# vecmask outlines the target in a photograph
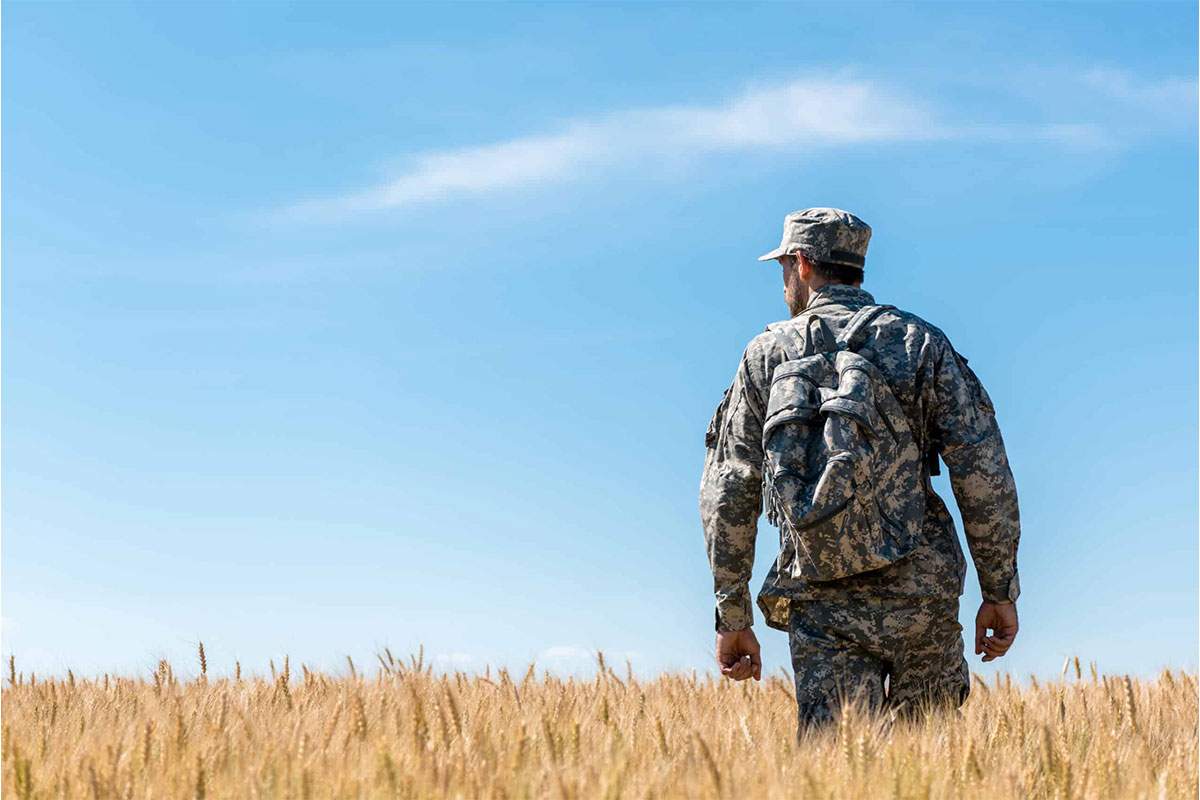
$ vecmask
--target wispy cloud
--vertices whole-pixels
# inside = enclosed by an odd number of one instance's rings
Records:
[[[538,653],[534,663],[540,668],[556,674],[582,674],[592,672],[599,666],[600,651],[573,644],[562,644],[548,647]],[[604,650],[605,662],[611,667],[640,661],[642,657],[638,651]]]
[[[593,662],[596,657],[595,651],[577,645],[553,645],[541,651],[537,656],[537,663],[544,663],[551,662],[556,663],[569,662]]]
[[[380,185],[304,200],[287,206],[282,213],[291,218],[322,220],[522,187],[556,183],[576,179],[589,170],[657,158],[686,158],[718,152],[784,147],[797,144],[822,145],[929,139],[952,135],[914,100],[888,91],[869,81],[845,79],[800,80],[752,89],[715,106],[672,106],[616,112],[598,118],[569,121],[556,132],[515,138],[486,145],[425,153],[414,157],[406,170]]]
[[[432,660],[435,664],[441,667],[454,668],[462,668],[470,666],[474,663],[475,659],[471,654],[463,652],[448,652],[446,653],[437,653],[433,655]]]
[[[1194,76],[1153,75],[1107,65],[1096,65],[1081,69],[1030,65],[1016,72],[967,79],[967,85],[974,82],[994,93],[1009,95],[1016,104],[1017,112],[1073,120],[1040,126],[1050,138],[1058,137],[1062,142],[1090,149],[1096,145],[1118,147],[1132,144],[1141,139],[1185,135],[1191,136],[1196,126],[1198,83]]]
[[[1103,67],[1087,70],[1082,76],[1082,83],[1118,105],[1123,112],[1148,114],[1160,119],[1189,120],[1195,122],[1198,86],[1195,77],[1168,77],[1146,78],[1125,70]]]
[[[937,114],[927,103],[874,81],[842,76],[799,80],[755,87],[715,105],[677,105],[621,111],[597,117],[567,121],[556,130],[487,144],[417,154],[393,177],[376,185],[298,200],[276,211],[282,219],[328,222],[368,213],[573,181],[609,169],[735,152],[959,139],[1003,142],[1042,141],[1083,149],[1107,148],[1118,141],[1121,129],[1137,129],[1114,120],[1114,114],[1166,116],[1195,113],[1196,82],[1192,79],[1145,81],[1118,70],[1096,69],[1077,74],[1074,86],[1104,96],[1108,102],[1085,105],[1095,112],[1075,121],[1026,121],[977,123]]]

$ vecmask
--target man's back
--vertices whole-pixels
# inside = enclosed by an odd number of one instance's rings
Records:
[[[924,457],[926,501],[925,542],[911,556],[884,569],[828,583],[806,583],[773,570],[759,601],[772,627],[786,627],[787,600],[847,593],[901,598],[956,598],[961,594],[967,568],[949,512],[927,478],[936,472],[938,453],[967,478],[954,486],[987,599],[1014,600],[1018,591],[1015,558],[1019,525],[1015,491],[991,402],[981,384],[941,331],[912,314],[888,309],[873,320],[858,352],[878,367],[907,415]],[[715,570],[727,563],[736,582],[751,552],[761,497],[762,425],[772,373],[787,357],[777,335],[768,330],[749,342],[735,380],[708,428],[709,460],[700,502],[706,529],[719,532],[710,545]],[[803,331],[810,316],[819,316],[837,335],[858,309],[875,301],[869,293],[855,287],[830,284],[817,293],[806,311],[782,324]],[[735,603],[726,607],[740,620],[746,597],[732,586]],[[743,503],[729,504],[730,494],[743,496]]]

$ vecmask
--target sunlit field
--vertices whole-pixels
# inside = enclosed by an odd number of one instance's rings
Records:
[[[13,662],[3,693],[3,793],[5,798],[618,798],[1194,798],[1197,793],[1197,676],[1168,670],[1151,680],[1102,675],[1074,660],[1053,683],[974,680],[971,697],[959,715],[941,715],[910,723],[850,714],[828,729],[797,743],[791,682],[780,673],[758,682],[734,683],[701,675],[665,675],[648,681],[600,662],[594,679],[561,678],[539,673],[438,674],[418,657],[400,661],[385,652],[369,670],[348,662],[337,676],[282,662],[265,675],[214,674],[202,658],[185,679],[164,661],[153,675],[45,678],[21,674]]]

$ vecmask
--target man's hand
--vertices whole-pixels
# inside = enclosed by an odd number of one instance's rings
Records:
[[[751,628],[738,631],[718,631],[716,641],[716,657],[723,676],[739,681],[752,677],[756,680],[761,680],[762,664],[760,654],[760,646]]]
[[[981,605],[976,617],[975,630],[975,654],[984,654],[982,661],[988,662],[1005,655],[1013,643],[1018,632],[1018,619],[1015,603],[995,603],[984,601]]]

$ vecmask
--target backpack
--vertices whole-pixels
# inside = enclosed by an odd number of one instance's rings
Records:
[[[763,491],[768,519],[781,530],[781,554],[775,568],[782,574],[812,582],[830,581],[882,568],[909,554],[921,540],[925,503],[922,457],[907,417],[880,370],[858,351],[870,321],[893,306],[871,305],[857,311],[836,339],[823,319],[810,315],[802,335],[798,325],[786,323],[768,326],[783,347],[787,359],[773,370],[763,429]]]

